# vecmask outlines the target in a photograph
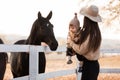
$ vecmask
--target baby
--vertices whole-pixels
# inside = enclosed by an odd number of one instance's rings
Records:
[[[80,24],[80,23],[77,17],[77,13],[75,13],[75,17],[70,21],[69,26],[69,30],[67,38],[67,47],[66,56],[68,56],[68,59],[67,64],[71,64],[72,62],[71,57],[72,59],[72,55],[73,57],[76,53],[72,48],[70,45],[69,40],[73,40],[72,41],[77,44],[78,42],[78,41],[80,34],[81,29]],[[78,66],[79,64],[79,68],[80,67],[78,71],[81,72],[83,64],[83,60],[81,56],[81,61],[80,59]]]
[[[77,17],[77,13],[75,13],[75,17],[70,21],[69,26],[69,30],[67,38],[67,47],[66,56],[68,56],[68,59],[67,64],[71,64],[72,62],[71,57],[75,55],[76,53],[75,52],[71,47],[69,41],[70,40],[74,41],[76,43],[78,39],[76,38],[79,36],[77,36],[80,31],[81,27],[80,29],[80,23]]]

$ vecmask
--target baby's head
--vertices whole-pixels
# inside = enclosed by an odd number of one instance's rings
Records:
[[[70,21],[69,26],[69,31],[73,32],[71,33],[76,33],[80,27],[80,23],[77,17],[77,13],[75,13],[75,17]]]

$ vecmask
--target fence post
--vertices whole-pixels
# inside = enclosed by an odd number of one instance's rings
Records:
[[[82,72],[79,72],[79,69],[81,65],[77,59],[77,67],[76,71],[77,79],[75,80],[81,80],[81,78]]]
[[[29,70],[29,80],[39,80],[37,79],[38,71],[38,48],[37,50],[36,46],[31,46],[29,47],[30,51],[30,57],[29,62],[30,60],[29,64],[30,62],[29,67],[30,65]]]
[[[81,76],[82,74],[80,71],[79,73],[77,68],[77,79],[75,80],[81,80]]]

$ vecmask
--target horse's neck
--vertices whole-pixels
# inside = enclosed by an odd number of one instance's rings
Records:
[[[4,44],[3,40],[1,38],[0,40],[0,44]]]
[[[36,40],[35,42],[33,38],[32,40],[29,36],[28,38],[25,43],[25,44],[34,45],[41,45],[41,41],[39,41],[39,44]]]

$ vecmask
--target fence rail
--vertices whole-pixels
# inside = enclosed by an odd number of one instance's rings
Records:
[[[69,70],[64,70],[52,72],[46,73],[38,74],[38,63],[37,65],[38,61],[38,52],[52,52],[54,52],[49,49],[49,47],[38,46],[32,45],[12,45],[0,44],[0,52],[30,52],[30,66],[29,70],[30,72],[29,74],[31,75],[22,77],[18,78],[11,79],[13,80],[44,80],[50,78],[62,76],[73,74],[76,74],[77,80],[80,80],[78,79],[82,76],[77,76],[80,75],[82,74],[77,72],[77,68]],[[120,73],[120,69],[118,68],[119,69],[114,68],[116,69],[104,68],[103,68],[99,70],[101,71],[99,72],[104,73]],[[120,50],[118,49],[101,49],[101,52],[104,53],[120,53]],[[65,52],[66,50],[66,46],[59,46],[56,51],[53,51],[55,52]],[[34,67],[35,66],[37,67]]]

